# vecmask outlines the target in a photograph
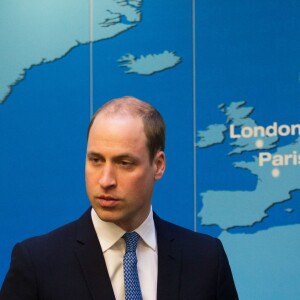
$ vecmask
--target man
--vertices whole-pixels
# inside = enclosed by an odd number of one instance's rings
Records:
[[[32,238],[16,245],[13,251],[11,265],[0,293],[0,300],[35,300],[39,299],[68,300],[102,299],[106,300],[121,299],[132,299],[157,300],[220,299],[233,300],[238,298],[228,261],[221,242],[217,239],[182,228],[162,220],[152,211],[151,200],[155,181],[163,177],[166,166],[164,150],[165,136],[165,126],[160,114],[149,104],[132,97],[124,97],[109,102],[99,109],[91,121],[88,134],[86,162],[86,191],[92,207],[78,220],[40,237]],[[133,232],[137,238],[137,249],[130,253],[138,260],[130,274],[137,272],[134,285],[128,288],[125,258],[127,251],[127,242],[124,234]],[[136,288],[141,295],[135,298],[126,294]]]

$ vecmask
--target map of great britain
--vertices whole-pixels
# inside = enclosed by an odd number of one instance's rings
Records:
[[[235,168],[241,168],[249,171],[257,177],[257,184],[255,190],[251,191],[216,191],[212,190],[202,193],[203,208],[199,214],[203,225],[212,225],[217,224],[221,229],[226,230],[233,227],[248,226],[253,226],[255,223],[260,222],[267,216],[266,210],[275,204],[291,199],[291,192],[300,189],[299,179],[300,175],[300,169],[295,166],[295,164],[287,165],[278,162],[276,167],[270,162],[261,165],[257,156],[253,156],[253,161],[241,161],[233,163]],[[218,108],[227,116],[227,124],[233,124],[238,127],[250,126],[254,127],[258,125],[250,116],[255,108],[245,106],[246,102],[233,102],[228,107],[223,104]],[[256,150],[271,149],[275,147],[278,140],[278,136],[265,136],[259,138],[255,137],[245,138],[240,137],[230,144],[236,148],[227,155],[231,155]],[[224,142],[227,129],[226,125],[220,124],[209,125],[207,130],[198,132],[199,141],[196,145],[200,148],[204,148]],[[278,147],[273,156],[283,157],[300,151],[300,140],[298,137],[295,142],[289,145]]]
[[[0,104],[6,100],[15,85],[24,79],[27,71],[35,66],[51,62],[61,58],[78,45],[112,38],[136,26],[141,20],[141,7],[144,0],[116,0],[94,1],[91,10],[88,1],[75,1],[71,0],[61,1],[57,0],[49,1],[34,0],[28,1],[14,0],[14,7],[19,8],[12,10],[12,1],[6,0],[1,3],[0,17],[1,23],[1,48],[0,63],[2,70],[0,74]],[[161,53],[149,54],[137,58],[129,53],[115,60],[124,63],[120,66],[128,68],[127,73],[136,73],[144,75],[149,75],[175,66],[180,62],[180,58],[174,52],[166,50]],[[6,28],[10,28],[9,34],[5,34]],[[93,22],[89,25],[90,15]],[[15,47],[17,42],[20,47]]]

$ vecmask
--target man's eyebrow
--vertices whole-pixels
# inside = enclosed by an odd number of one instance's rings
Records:
[[[129,153],[122,153],[124,154],[120,154],[112,157],[112,160],[116,160],[129,159],[138,161],[138,157],[135,156]],[[89,151],[88,153],[87,151],[87,156],[90,157],[104,158],[105,157],[101,154],[97,152],[93,151]]]
[[[89,151],[88,153],[87,151],[87,156],[92,157],[103,157],[101,154],[93,151]]]
[[[125,154],[116,155],[118,156],[113,157],[113,160],[130,159],[131,160],[138,160],[138,158],[137,157],[133,155],[128,153],[123,153]]]

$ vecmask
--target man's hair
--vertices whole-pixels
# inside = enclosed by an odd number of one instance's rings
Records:
[[[121,98],[113,99],[106,103],[97,110],[93,116],[90,122],[88,129],[88,135],[96,117],[101,113],[105,114],[107,116],[118,114],[130,115],[134,117],[139,117],[142,119],[144,126],[144,130],[147,140],[147,146],[149,153],[150,161],[152,162],[155,156],[158,151],[164,151],[165,147],[165,124],[163,119],[160,113],[153,106],[146,102],[140,100],[136,98],[129,96],[125,96]]]

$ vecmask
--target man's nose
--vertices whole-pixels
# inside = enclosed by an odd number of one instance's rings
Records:
[[[115,172],[112,165],[106,165],[104,166],[103,166],[99,180],[99,183],[103,189],[105,189],[113,187],[116,185],[116,179]]]

